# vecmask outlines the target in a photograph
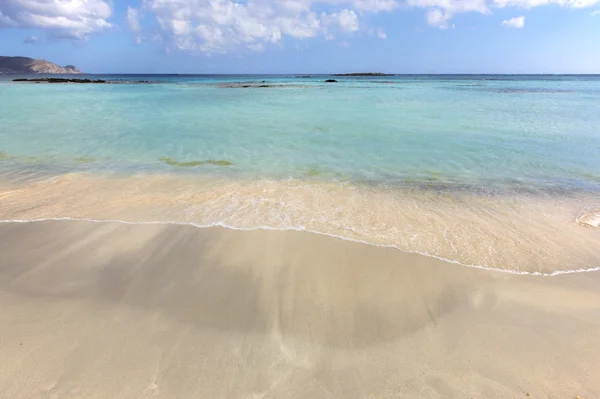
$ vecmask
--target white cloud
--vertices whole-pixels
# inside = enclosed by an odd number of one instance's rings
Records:
[[[84,39],[90,34],[102,31],[113,26],[107,21],[113,14],[108,0],[0,0],[0,27],[44,29],[48,31],[52,36],[79,40]]]
[[[523,28],[525,24],[525,17],[523,16],[518,16],[520,17],[516,17],[506,20],[502,20],[502,25],[509,27],[516,28]]]
[[[247,45],[247,48],[255,52],[260,52],[264,51],[264,44],[260,43],[255,43],[257,44],[251,44]]]
[[[471,12],[477,12],[483,14],[490,14],[494,8],[507,8],[511,7],[528,9],[541,6],[551,5],[555,5],[567,8],[586,8],[600,3],[600,0],[405,0],[405,4],[410,7],[427,9],[427,20],[430,25],[444,29],[450,27],[449,22],[456,14]]]
[[[150,36],[165,45],[168,51],[177,50],[206,54],[235,52],[264,51],[268,46],[284,44],[285,40],[292,39],[300,40],[319,37],[329,40],[336,38],[343,40],[366,29],[364,33],[384,39],[388,35],[382,30],[368,29],[370,14],[413,8],[423,10],[429,25],[442,29],[453,28],[452,21],[456,15],[470,12],[490,15],[494,9],[505,8],[528,9],[541,6],[552,5],[568,8],[585,8],[600,4],[600,0],[140,0],[127,9],[126,22],[138,43]],[[82,39],[111,27],[112,5],[115,0],[0,0],[0,28],[9,27],[43,29],[53,36],[75,39]],[[506,26],[519,26],[519,21],[506,20]],[[145,25],[153,25],[145,29],[140,22],[145,15]]]
[[[437,8],[449,13],[469,12],[472,11],[484,13],[489,11],[488,3],[489,4],[491,0],[406,0],[406,4],[411,7],[432,9]]]
[[[369,26],[361,20],[369,18],[369,13],[388,12],[406,7],[426,10],[426,19],[429,25],[443,29],[453,28],[452,20],[457,14],[473,12],[489,15],[496,8],[529,8],[553,4],[564,7],[577,8],[588,7],[600,2],[600,0],[277,0],[143,0],[142,10],[156,16],[157,26],[156,32],[168,48],[199,53],[223,53],[239,51],[263,51],[267,46],[275,44],[281,45],[288,38],[302,40],[319,36],[329,40],[336,38],[344,39],[344,35],[360,31],[363,26]],[[386,32],[376,32],[379,38],[387,38]],[[369,29],[369,34],[374,36],[375,30]]]
[[[342,2],[350,4],[352,8],[354,8],[359,11],[379,12],[384,11],[391,11],[400,6],[400,2],[396,0],[355,0],[353,1],[328,1],[333,4],[338,3],[342,3]]]
[[[594,11],[590,14],[593,16],[599,16],[600,14],[600,10],[595,10],[597,11]]]
[[[243,48],[253,51],[262,51],[265,43],[279,43],[284,35],[298,38],[306,38],[315,36],[319,29],[319,20],[316,13],[308,11],[306,4],[292,0],[283,1],[271,6],[265,1],[251,1],[245,4],[235,2],[228,0],[189,0],[185,2],[177,0],[144,0],[144,9],[155,14],[158,32],[169,46],[183,51],[213,53],[224,53],[236,48]]]
[[[515,7],[530,8],[540,6],[553,4],[558,5],[565,7],[576,8],[584,8],[592,6],[600,2],[599,0],[493,0],[492,2],[495,7]]]
[[[339,27],[342,31],[347,32],[354,32],[359,30],[359,25],[358,18],[355,12],[351,10],[345,9],[338,13],[334,13],[329,15],[326,13],[322,13],[320,23],[324,27],[335,26]]]
[[[448,22],[452,16],[451,12],[441,10],[441,9],[436,8],[430,10],[427,14],[427,22],[431,25],[443,29],[448,29]]]
[[[301,40],[319,36],[329,40],[337,36],[359,31],[361,27],[360,19],[371,13],[393,9],[399,5],[398,0],[250,0],[243,2],[231,0],[143,0],[143,10],[147,13],[151,13],[156,17],[157,31],[169,47],[184,51],[202,53],[223,53],[242,50],[263,51],[266,46],[281,43],[287,38]]]
[[[352,32],[357,31],[359,28],[358,18],[355,12],[351,10],[346,9],[338,14],[334,14],[341,29],[345,31]]]
[[[520,29],[524,27],[525,25],[525,17],[521,15],[520,17],[516,17],[502,21],[502,25],[507,26],[510,28],[516,28]]]
[[[127,21],[129,28],[134,34],[134,38],[135,42],[139,44],[144,40],[144,36],[142,34],[143,29],[140,24],[140,18],[141,16],[139,10],[128,6],[127,13]]]
[[[25,44],[34,44],[38,42],[39,42],[39,38],[35,36],[28,36],[24,41]]]
[[[531,8],[548,5],[556,5],[571,8],[583,8],[590,7],[596,4],[600,3],[600,0],[405,0],[407,5],[412,7],[429,8],[439,8],[454,13],[473,11],[484,13],[488,12],[494,8],[516,7],[523,8]]]

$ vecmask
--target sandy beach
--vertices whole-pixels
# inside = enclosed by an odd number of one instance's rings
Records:
[[[381,248],[304,232],[250,231],[163,225],[135,225],[73,221],[0,223],[0,391],[5,398],[518,398],[600,398],[600,272],[591,272],[550,277],[517,275],[469,268],[389,248]]]

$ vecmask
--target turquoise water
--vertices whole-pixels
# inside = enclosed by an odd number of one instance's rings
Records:
[[[272,178],[301,177],[408,184],[423,182],[493,188],[600,188],[600,77],[504,77],[500,76],[340,78],[338,83],[324,84],[324,77],[305,79],[278,77],[122,77],[100,76],[107,79],[150,80],[153,84],[63,85],[0,83],[0,149],[4,154],[4,163],[27,160],[67,169],[94,169],[118,172],[160,171],[180,173],[212,173]],[[225,88],[219,83],[263,81],[283,87],[263,88]],[[211,164],[190,165],[208,160],[227,161],[227,167]]]
[[[303,79],[290,76],[113,76],[93,76],[115,82],[104,85],[12,83],[8,77],[0,78],[0,220],[32,220],[56,218],[182,223],[204,226],[306,230],[432,256],[466,265],[519,272],[551,274],[600,268],[600,76],[403,76],[360,78],[336,77],[337,83],[325,83],[326,75]]]

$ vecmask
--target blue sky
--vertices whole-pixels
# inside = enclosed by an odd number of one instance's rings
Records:
[[[266,0],[0,0],[0,55],[20,55],[45,59],[62,65],[72,64],[89,73],[321,73],[361,71],[377,71],[395,73],[600,73],[600,0]]]

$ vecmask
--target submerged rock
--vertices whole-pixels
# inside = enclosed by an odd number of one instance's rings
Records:
[[[324,81],[327,83],[334,83],[338,81],[333,79],[329,79]]]
[[[581,214],[576,220],[579,224],[587,227],[600,228],[600,209],[596,209],[591,211]]]
[[[282,88],[295,86],[288,84],[265,84],[264,81],[262,82],[237,83],[229,84],[217,84],[217,87],[224,88]]]

